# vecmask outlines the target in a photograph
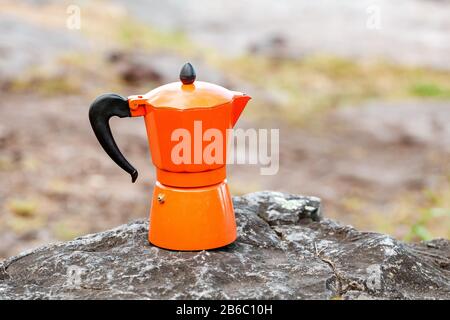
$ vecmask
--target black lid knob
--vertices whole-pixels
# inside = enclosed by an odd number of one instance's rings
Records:
[[[191,84],[195,81],[196,77],[196,74],[194,69],[191,63],[187,62],[182,68],[180,72],[180,79],[183,84],[188,85],[186,84]]]

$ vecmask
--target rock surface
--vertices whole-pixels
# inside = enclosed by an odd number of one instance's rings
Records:
[[[66,243],[48,245],[11,258],[0,264],[0,299],[101,299],[105,298],[152,299],[238,299],[242,298],[269,299],[450,299],[450,241],[438,240],[417,244],[407,244],[381,234],[359,231],[327,219],[320,219],[320,199],[273,192],[259,192],[234,198],[239,237],[235,243],[227,247],[211,251],[189,252],[178,252],[163,250],[149,245],[147,241],[148,224],[143,221],[136,221],[105,232],[85,236]]]

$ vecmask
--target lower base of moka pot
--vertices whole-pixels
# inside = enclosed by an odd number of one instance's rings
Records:
[[[204,250],[222,247],[235,241],[237,235],[234,211],[231,198],[227,184],[224,182],[206,187],[184,188],[169,187],[157,182],[155,186],[150,214],[149,231],[149,242],[154,245],[166,249],[188,251]]]

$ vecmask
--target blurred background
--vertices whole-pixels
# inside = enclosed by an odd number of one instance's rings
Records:
[[[234,195],[261,190],[273,190],[321,197],[325,215],[364,230],[383,232],[407,241],[416,241],[438,237],[450,238],[450,12],[450,0],[401,0],[397,1],[327,0],[156,1],[138,0],[59,1],[53,0],[0,0],[0,259],[48,242],[69,240],[77,236],[110,228],[137,218],[147,218],[155,171],[151,165],[143,119],[113,119],[111,124],[117,141],[125,155],[139,170],[140,176],[136,184],[131,184],[129,177],[109,159],[96,140],[88,122],[88,107],[95,97],[104,92],[115,92],[125,96],[144,93],[160,85],[177,80],[180,67],[188,60],[196,67],[197,79],[217,83],[233,90],[244,91],[253,97],[236,126],[244,128],[280,128],[280,172],[273,176],[260,176],[258,167],[235,165],[229,166],[229,184]]]

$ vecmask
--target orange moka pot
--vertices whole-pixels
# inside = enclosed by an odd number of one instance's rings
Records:
[[[180,71],[180,81],[161,86],[143,95],[131,96],[127,99],[115,94],[105,94],[98,97],[92,104],[89,111],[89,118],[96,137],[109,156],[123,169],[130,174],[133,182],[137,180],[138,172],[125,158],[116,145],[109,126],[109,119],[113,116],[124,117],[144,116],[153,164],[156,166],[157,180],[154,188],[150,214],[149,241],[159,247],[175,250],[201,250],[217,248],[232,243],[236,238],[236,227],[233,207],[226,179],[226,162],[229,129],[233,128],[250,97],[207,82],[195,81],[196,77],[195,71],[190,63],[186,63]]]

